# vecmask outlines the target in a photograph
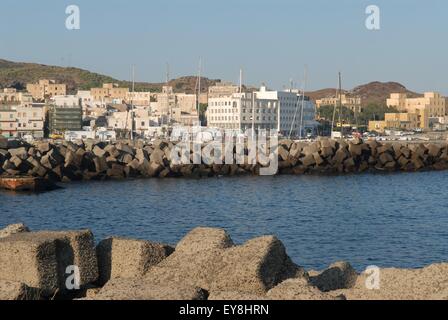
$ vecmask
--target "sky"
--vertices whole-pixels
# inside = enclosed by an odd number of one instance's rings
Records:
[[[124,80],[130,79],[130,65],[135,65],[137,81],[161,82],[165,80],[166,66],[169,62],[171,78],[197,74],[200,58],[204,76],[238,83],[240,67],[243,71],[244,83],[257,86],[265,82],[270,88],[282,89],[293,79],[302,88],[306,68],[306,89],[313,90],[337,86],[337,72],[343,73],[343,87],[347,89],[372,81],[398,81],[411,90],[420,92],[432,90],[448,94],[448,42],[446,38],[448,27],[448,1],[440,0],[238,0],[0,0],[0,58],[9,60],[78,67]],[[380,10],[380,30],[368,30],[364,24],[368,16],[365,11],[368,5],[377,5]],[[68,16],[65,12],[67,5],[77,5],[80,9],[80,30],[68,30],[65,25]]]

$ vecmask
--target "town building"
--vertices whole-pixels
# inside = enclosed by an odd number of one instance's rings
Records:
[[[0,128],[1,134],[10,137],[17,137],[22,138],[27,136],[35,138],[43,138],[44,134],[45,111],[43,105],[33,103],[33,98],[30,93],[17,92],[15,89],[10,88],[4,89],[0,96],[0,104],[1,108],[0,115]]]
[[[117,84],[110,83],[106,83],[100,88],[91,88],[90,94],[94,101],[100,101],[103,103],[109,103],[114,101],[118,101],[118,103],[123,103],[128,98],[129,88],[118,87]]]
[[[48,128],[50,133],[61,133],[67,131],[77,131],[81,130],[82,126],[82,109],[81,105],[80,100],[77,96],[57,96],[52,99],[52,104],[48,108]]]
[[[323,98],[321,99],[316,100],[316,106],[318,109],[322,106],[339,106],[340,103],[347,108],[348,108],[352,111],[358,113],[362,111],[362,101],[361,97],[355,96],[350,96],[346,94],[336,94],[338,95]]]
[[[418,115],[419,119],[419,128],[424,129],[429,129],[431,123],[444,122],[447,115],[446,102],[446,98],[441,96],[438,92],[425,92],[423,97],[413,98],[408,98],[406,94],[402,93],[392,93],[386,103],[388,107],[393,107],[401,112],[414,113]]]
[[[369,121],[368,130],[383,133],[387,130],[392,130],[411,131],[420,128],[419,114],[415,113],[385,113],[385,120],[381,121]]]
[[[310,131],[313,133],[317,125],[315,121],[315,108],[313,103],[306,97],[302,98],[298,91],[291,90],[287,91],[268,91],[265,86],[262,86],[259,91],[255,92],[234,93],[229,96],[223,96],[209,99],[209,105],[207,111],[207,122],[208,126],[222,129],[230,129],[244,132],[253,128],[257,131],[262,130],[276,131],[281,134],[286,135],[298,136]],[[302,107],[303,102],[303,116],[301,115]]]
[[[33,99],[38,100],[44,100],[52,97],[58,95],[66,95],[67,88],[66,84],[59,84],[54,80],[42,79],[37,83],[27,84],[26,87],[27,91],[32,95]]]
[[[15,88],[4,88],[2,92],[0,92],[0,104],[19,104],[23,101],[21,100],[27,99],[30,95],[27,93],[22,92],[18,92]]]
[[[44,138],[45,111],[45,107],[43,105],[33,104],[28,105],[20,105],[16,107],[17,115],[17,137],[22,138],[28,136],[35,138]]]
[[[210,86],[208,89],[208,98],[211,99],[225,97],[231,96],[232,94],[241,92],[240,91],[240,87],[230,82],[219,82],[214,85],[215,86]]]
[[[151,98],[151,93],[149,92],[128,92],[126,95],[125,103],[131,104],[135,106],[141,106],[148,107],[150,106]]]
[[[7,138],[13,137],[17,137],[17,113],[16,108],[10,105],[2,104],[0,106],[0,135],[1,135]]]
[[[198,120],[197,103],[197,97],[195,94],[175,93],[171,86],[164,86],[161,93],[156,94],[156,98],[157,102],[152,109],[157,116],[168,116],[169,121],[175,123],[186,125],[191,125]]]

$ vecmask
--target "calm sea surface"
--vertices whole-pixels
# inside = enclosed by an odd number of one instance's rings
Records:
[[[52,229],[50,230],[91,228],[98,241],[109,235],[116,235],[164,242],[174,244],[191,229],[197,226],[209,226],[226,228],[235,242],[240,243],[253,237],[272,233],[281,239],[295,262],[308,268],[321,269],[338,260],[347,260],[360,270],[370,265],[404,267],[419,267],[435,262],[448,261],[448,172],[427,172],[407,174],[375,175],[369,174],[331,177],[293,176],[220,178],[196,180],[172,179],[75,183],[63,185],[64,189],[40,194],[18,194],[0,191],[0,226],[23,221],[33,230]]]

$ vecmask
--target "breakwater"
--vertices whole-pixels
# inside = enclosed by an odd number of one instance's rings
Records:
[[[246,144],[238,154],[235,146],[231,151],[233,163],[229,163],[224,152],[212,154],[214,159],[220,159],[222,164],[211,161],[206,156],[193,163],[193,148],[189,148],[186,154],[182,154],[182,150],[173,152],[179,145],[167,140],[158,140],[148,143],[141,141],[108,143],[89,140],[76,142],[65,141],[57,144],[47,141],[31,144],[21,141],[12,141],[0,140],[0,176],[30,176],[41,177],[54,181],[118,179],[144,177],[199,177],[249,175],[258,175],[261,168],[269,166],[266,162],[259,162],[257,156],[255,162],[248,160],[252,148]],[[278,159],[278,167],[277,174],[330,174],[357,173],[373,171],[404,171],[441,170],[448,169],[448,145],[432,143],[408,143],[404,142],[382,143],[375,141],[364,141],[357,139],[350,141],[323,139],[313,142],[297,142],[290,140],[280,140],[277,147],[270,150]],[[180,158],[191,160],[190,162],[180,164],[172,160],[175,153]],[[206,143],[200,147],[203,151],[210,146]],[[237,161],[238,156],[246,161]]]
[[[254,238],[242,244],[235,244],[229,234],[223,229],[199,227],[186,234],[175,246],[144,240],[110,237],[101,241],[95,246],[93,234],[89,230],[69,231],[30,231],[24,224],[15,224],[0,230],[0,300],[86,299],[91,300],[287,300],[396,299],[448,299],[448,264],[441,263],[418,269],[371,268],[362,273],[357,273],[348,262],[337,262],[322,271],[306,270],[293,262],[289,257],[283,244],[276,236],[263,236]]]

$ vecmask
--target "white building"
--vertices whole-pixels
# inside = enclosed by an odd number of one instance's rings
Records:
[[[284,135],[299,136],[302,127],[302,137],[309,130],[314,131],[316,124],[314,120],[315,114],[315,108],[313,103],[306,98],[302,100],[302,96],[296,91],[268,91],[265,86],[262,86],[259,91],[252,93],[234,93],[230,96],[210,98],[207,113],[207,121],[209,127],[213,127],[243,131],[250,130],[253,126],[256,132],[263,129],[269,130],[273,130]],[[303,117],[301,115],[303,104]]]
[[[55,96],[51,99],[54,105],[62,107],[77,107],[81,106],[81,98],[76,95],[58,95],[60,96]]]

